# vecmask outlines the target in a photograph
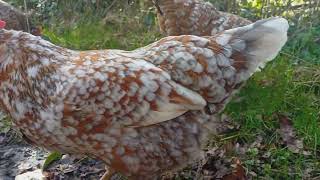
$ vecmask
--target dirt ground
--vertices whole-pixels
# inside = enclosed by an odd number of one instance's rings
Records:
[[[98,179],[103,174],[105,170],[103,162],[87,158],[81,159],[75,159],[65,156],[60,160],[50,165],[48,169],[41,173],[43,164],[49,153],[44,150],[37,148],[31,146],[22,140],[13,136],[14,132],[10,132],[5,134],[0,134],[0,180],[10,180],[17,179],[21,180],[32,179],[37,180],[46,177],[46,179]]]

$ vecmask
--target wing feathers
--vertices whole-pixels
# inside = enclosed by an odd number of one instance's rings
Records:
[[[168,102],[164,99],[158,101],[157,104],[157,108],[155,109],[151,109],[144,118],[144,119],[132,125],[138,127],[143,126],[147,126],[158,123],[173,119],[181,115],[190,110],[202,110],[206,105],[206,101],[199,94],[171,81],[172,88],[173,87],[172,91],[169,95],[169,97]]]

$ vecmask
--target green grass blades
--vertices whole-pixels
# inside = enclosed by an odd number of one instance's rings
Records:
[[[308,178],[319,176],[320,160],[319,162],[320,132],[320,93],[319,89],[320,85],[320,80],[319,76],[320,66],[315,64],[305,63],[298,65],[293,65],[292,60],[287,55],[282,55],[272,62],[261,72],[255,74],[254,76],[241,91],[235,101],[231,102],[227,107],[225,112],[229,114],[233,119],[238,122],[241,126],[238,132],[227,135],[221,139],[228,139],[224,144],[232,142],[238,142],[246,144],[253,144],[257,141],[257,137],[261,137],[262,141],[258,147],[254,146],[249,149],[241,158],[248,172],[252,172],[258,177],[277,179]],[[279,113],[284,114],[290,118],[293,124],[293,130],[297,133],[296,139],[302,139],[304,146],[304,152],[298,153],[294,153],[284,144],[279,131]]]
[[[320,80],[314,76],[316,72],[312,73],[310,72],[310,77],[305,77],[307,74],[301,74],[300,70],[301,66],[292,65],[286,56],[279,56],[276,60],[269,64],[267,68],[261,72],[255,74],[254,76],[241,91],[238,95],[239,101],[230,103],[226,110],[235,120],[239,121],[244,131],[251,132],[253,138],[255,138],[254,132],[258,132],[262,130],[266,131],[275,129],[278,125],[278,118],[274,115],[277,113],[285,113],[293,119],[293,123],[295,127],[304,138],[306,143],[310,146],[320,145],[319,116],[320,107],[319,106],[320,95],[319,90]],[[305,65],[304,67],[313,66],[309,71],[317,71],[316,65]],[[313,85],[307,86],[307,82],[313,82]]]
[[[102,49],[117,49],[132,50],[146,45],[155,41],[161,37],[159,32],[154,30],[150,30],[137,22],[130,26],[130,25],[125,27],[122,25],[107,25],[101,22],[92,22],[90,23],[80,23],[74,26],[61,29],[61,27],[56,28],[53,26],[50,28],[45,29],[44,34],[54,43],[61,46],[66,47],[73,49],[79,50]]]

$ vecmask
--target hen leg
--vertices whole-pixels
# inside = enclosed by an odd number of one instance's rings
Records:
[[[111,180],[111,178],[115,172],[115,171],[110,168],[106,166],[106,168],[105,166],[106,171],[100,179],[101,180]]]

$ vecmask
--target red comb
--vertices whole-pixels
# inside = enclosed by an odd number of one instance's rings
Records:
[[[2,29],[6,26],[6,22],[1,20],[0,21],[0,29]]]

